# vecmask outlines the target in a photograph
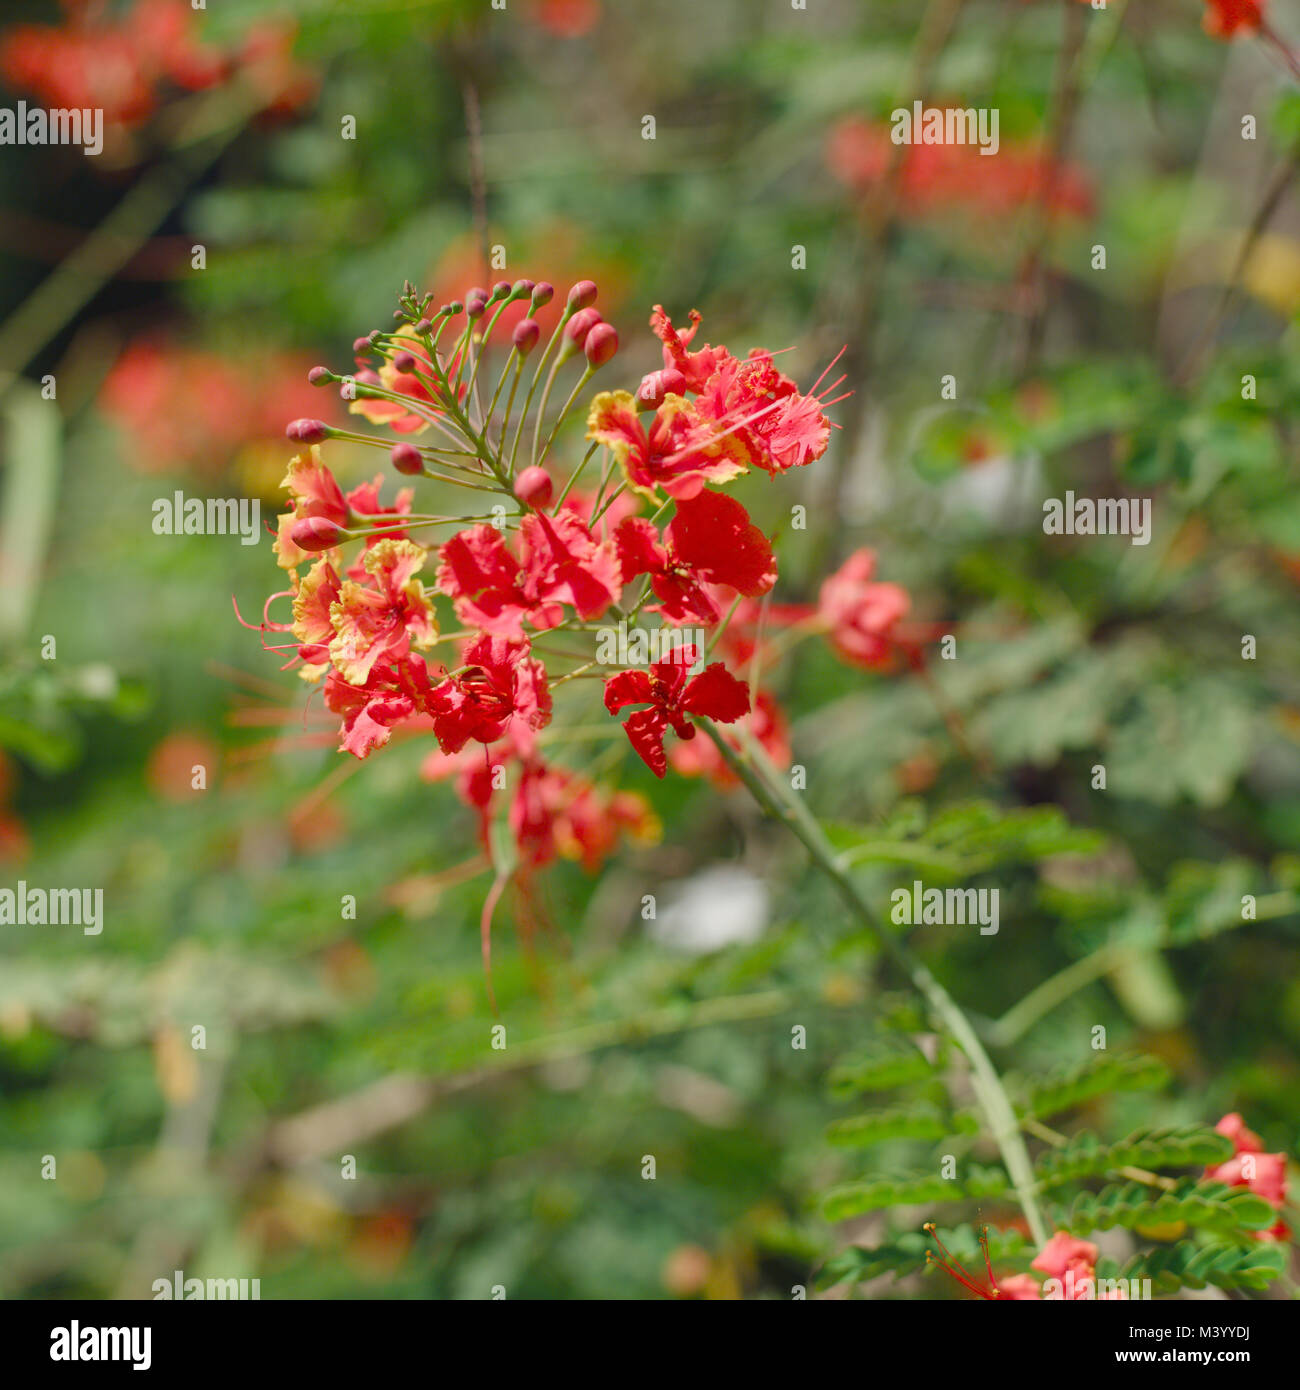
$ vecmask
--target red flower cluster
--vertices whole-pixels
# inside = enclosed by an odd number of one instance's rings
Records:
[[[219,49],[199,39],[196,13],[189,0],[137,0],[122,14],[86,0],[62,0],[67,19],[59,27],[17,24],[0,36],[0,75],[15,90],[30,93],[54,108],[102,108],[107,127],[129,132],[148,120],[169,92],[198,92],[241,76],[257,95],[264,110],[291,111],[303,105],[314,93],[314,82],[291,59],[294,32],[280,23],[260,23],[249,30],[238,49]]]
[[[604,712],[625,718],[620,733],[657,778],[673,767],[729,786],[733,776],[714,742],[696,737],[700,720],[748,732],[779,766],[791,762],[787,725],[774,694],[758,685],[769,621],[790,637],[824,631],[845,659],[876,667],[886,663],[908,598],[898,586],[872,583],[874,556],[860,551],[829,581],[818,608],[778,606],[767,601],[778,574],[772,544],[739,500],[717,488],[752,469],[773,477],[821,457],[829,438],[826,391],[803,392],[763,349],[738,358],[725,347],[698,344],[699,314],[680,332],[657,305],[649,323],[661,346],[663,367],[644,378],[636,392],[600,392],[587,410],[588,455],[566,476],[552,476],[551,447],[583,384],[617,353],[618,335],[593,306],[598,290],[590,280],[574,284],[545,346],[536,312],[552,300],[552,287],[525,280],[478,289],[439,307],[407,285],[394,331],[370,333],[353,344],[357,370],[343,376],[313,368],[313,385],[338,384],[358,430],[303,417],[287,431],[304,448],[290,465],[274,551],[289,580],[292,621],[262,623],[341,720],[340,749],[362,759],[401,732],[430,735],[438,747],[422,765],[428,778],[453,777],[460,796],[478,813],[481,843],[499,863],[501,827],[513,841],[512,862],[522,876],[561,857],[594,869],[624,835],[641,840],[657,827],[644,798],[602,786],[580,770],[551,761],[553,715],[561,692],[579,707],[585,680],[601,680]],[[382,503],[380,477],[345,491],[322,459],[320,445],[332,439],[387,448],[396,471],[485,497],[486,514],[415,512],[410,488]],[[548,411],[559,372],[576,359],[582,374],[559,412]],[[595,489],[579,489],[580,473],[604,445],[603,475]],[[486,365],[498,327],[503,349],[490,375]],[[600,655],[617,635],[628,645],[623,656]],[[424,533],[443,525],[451,534],[431,545]],[[397,440],[357,431],[387,425]],[[597,655],[572,650],[596,636]]]

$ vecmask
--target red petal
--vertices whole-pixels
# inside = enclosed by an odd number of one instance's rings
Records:
[[[750,707],[748,686],[729,673],[720,661],[711,664],[687,686],[681,705],[689,713],[705,715],[725,723],[733,722],[747,713]]]
[[[629,704],[647,704],[654,703],[649,676],[644,670],[626,670],[610,677],[605,682],[604,700],[607,710],[613,715]]]
[[[655,775],[661,779],[666,775],[667,760],[663,745],[667,724],[664,714],[657,709],[635,711],[623,724],[632,746]]]
[[[676,559],[693,568],[704,581],[728,584],[747,597],[759,596],[771,589],[777,577],[776,563],[768,537],[750,520],[744,506],[730,496],[706,490],[692,498],[679,500],[675,516],[667,529],[666,537]]]

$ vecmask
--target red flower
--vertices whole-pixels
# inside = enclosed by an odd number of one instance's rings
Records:
[[[831,427],[821,411],[821,402],[816,396],[800,394],[796,383],[776,368],[771,354],[757,349],[743,362],[730,357],[705,383],[695,404],[699,415],[737,439],[747,460],[773,474],[817,460],[826,451]]]
[[[1203,17],[1203,26],[1206,32],[1214,37],[1227,40],[1235,37],[1239,34],[1253,34],[1259,32],[1264,22],[1264,0],[1206,0],[1207,9]]]
[[[324,698],[329,709],[344,716],[339,749],[360,758],[388,742],[393,728],[417,717],[430,692],[426,668],[421,658],[407,659],[395,665],[375,665],[362,685],[348,683],[335,669],[330,671],[325,683]]]
[[[663,344],[663,356],[665,368],[680,372],[684,382],[683,390],[697,393],[703,391],[707,382],[720,367],[735,360],[730,352],[724,347],[715,348],[707,344],[700,350],[688,353],[687,346],[693,341],[701,321],[701,315],[694,309],[690,313],[691,328],[679,331],[674,329],[671,320],[660,305],[655,305],[650,320],[651,329]]]
[[[1233,1186],[1244,1186],[1280,1211],[1284,1204],[1287,1186],[1286,1156],[1281,1153],[1265,1153],[1259,1136],[1246,1128],[1240,1114],[1230,1111],[1215,1127],[1218,1132],[1232,1139],[1236,1151],[1233,1157],[1220,1164],[1205,1169],[1206,1178]],[[1290,1233],[1285,1223],[1278,1221],[1270,1230],[1257,1232],[1257,1239],[1286,1239]]]
[[[329,646],[335,636],[331,615],[332,608],[340,596],[340,580],[333,566],[325,559],[318,559],[305,578],[298,583],[293,599],[293,633],[299,643],[299,655],[305,664],[300,673],[313,681],[329,663]]]
[[[653,663],[648,670],[627,670],[610,677],[605,684],[605,706],[612,715],[631,704],[649,705],[648,709],[636,710],[623,724],[634,749],[656,776],[662,779],[668,766],[663,740],[670,726],[681,739],[692,739],[696,732],[688,716],[706,716],[724,723],[732,723],[749,711],[749,695],[747,687],[728,672],[721,662],[712,663],[700,674],[688,680],[688,672],[698,658],[695,647],[689,644],[678,651],[674,660]]]
[[[852,553],[839,570],[822,583],[819,598],[819,616],[828,627],[831,644],[845,661],[870,669],[887,665],[896,647],[894,628],[911,607],[907,591],[897,584],[872,582],[876,563],[874,553],[867,548]]]
[[[520,524],[519,559],[512,554],[502,534],[492,524],[482,523],[455,535],[441,547],[437,584],[453,601],[460,620],[483,631],[521,640],[525,620],[538,631],[555,627],[563,618],[562,604],[570,603],[584,620],[601,615],[621,594],[618,558],[612,542],[598,542],[576,514],[562,510],[552,517],[530,512]]]
[[[344,582],[329,612],[334,634],[329,647],[330,659],[342,678],[357,686],[366,682],[376,661],[401,661],[413,646],[431,646],[438,632],[432,607],[416,574],[426,560],[425,550],[407,539],[383,539],[365,553],[364,570],[369,583],[363,584],[350,579]]]
[[[547,725],[551,716],[551,700],[543,664],[530,656],[527,643],[485,633],[468,646],[464,654],[464,669],[433,688],[429,702],[436,737],[445,753],[458,753],[471,739],[488,745],[500,739],[509,728],[513,730],[516,749],[525,757],[533,751],[533,733]]]
[[[722,613],[705,585],[725,585],[750,598],[770,591],[778,574],[770,543],[739,502],[722,494],[706,490],[694,497],[681,500],[661,542],[653,523],[646,518],[632,518],[622,521],[615,535],[624,583],[643,573],[650,573],[653,590],[662,602],[654,608],[674,623],[716,624]]]
[[[508,817],[522,861],[528,868],[541,868],[558,857],[578,860],[588,872],[595,872],[618,843],[621,834],[643,843],[657,839],[660,825],[644,799],[632,793],[609,793],[569,770],[532,760],[525,764]]]
[[[728,432],[702,417],[691,402],[678,395],[669,395],[653,416],[648,429],[642,425],[633,395],[625,391],[600,392],[593,400],[589,411],[587,437],[609,446],[625,473],[631,487],[656,501],[658,488],[676,501],[696,495],[709,483],[725,482],[746,470],[750,460],[734,431]]]

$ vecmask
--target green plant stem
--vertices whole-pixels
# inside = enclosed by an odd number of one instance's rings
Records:
[[[1013,1109],[998,1075],[966,1015],[934,976],[906,947],[885,932],[859,890],[837,862],[835,851],[806,807],[792,803],[766,783],[750,760],[739,757],[711,721],[700,721],[726,763],[756,799],[804,845],[817,869],[831,882],[853,915],[874,937],[882,950],[906,975],[925,1000],[936,1020],[956,1042],[970,1062],[975,1090],[1036,1244],[1041,1247],[1047,1240],[1046,1228],[1038,1205],[1031,1162]]]
[[[1051,976],[1026,995],[992,1026],[990,1036],[998,1046],[1007,1046],[1016,1041],[1044,1016],[1077,991],[1145,953],[1174,945],[1167,930],[1153,939],[1110,942]],[[1257,899],[1255,922],[1287,916],[1300,911],[1300,899],[1290,892],[1277,892]],[[1228,930],[1249,924],[1244,920],[1233,920],[1224,927]]]

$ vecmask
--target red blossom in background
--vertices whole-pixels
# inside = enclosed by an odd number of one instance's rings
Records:
[[[1231,39],[1241,35],[1251,35],[1259,32],[1264,22],[1264,0],[1206,0],[1206,9],[1203,19],[1204,30],[1214,38]]]
[[[996,158],[983,158],[976,146],[948,144],[894,146],[888,125],[849,115],[833,125],[826,144],[826,164],[837,179],[859,195],[868,196],[884,186],[894,158],[901,160],[896,178],[900,214],[908,218],[921,218],[960,210],[991,220],[1003,219],[1031,203],[1042,202],[1056,215],[1088,218],[1094,210],[1094,195],[1088,176],[1074,164],[1054,163],[1036,147],[1004,138]]]
[[[909,610],[910,600],[906,590],[897,584],[874,582],[876,563],[874,552],[863,548],[850,556],[840,568],[822,583],[817,614],[828,629],[832,646],[847,662],[870,669],[888,666],[897,650],[896,627]]]
[[[0,35],[0,76],[15,90],[32,94],[51,107],[102,108],[108,130],[124,134],[144,124],[171,93],[199,92],[239,78],[255,94],[263,110],[283,114],[297,110],[314,96],[316,80],[292,59],[294,29],[279,22],[261,22],[251,27],[238,45],[222,49],[202,39],[197,11],[188,0],[137,0],[117,15],[108,7],[77,0],[62,0],[66,18],[60,26],[18,24]]]
[[[98,405],[132,442],[124,461],[134,469],[149,473],[185,468],[212,475],[228,465],[240,450],[251,445],[281,451],[286,416],[311,414],[319,407],[318,395],[305,379],[308,364],[288,354],[236,359],[190,349],[164,338],[145,338],[130,343],[118,357],[103,382]]]

